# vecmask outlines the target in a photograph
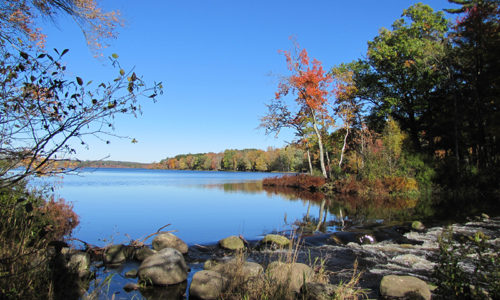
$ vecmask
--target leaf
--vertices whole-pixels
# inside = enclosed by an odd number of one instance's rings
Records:
[[[83,85],[83,81],[80,77],[76,77],[77,82],[81,87]]]
[[[112,56],[114,59],[118,59],[119,56],[117,55],[119,54],[113,53]]]
[[[61,56],[65,55],[69,50],[70,49],[64,49],[61,54]]]
[[[20,54],[21,57],[27,60],[29,57],[27,53],[21,51]]]
[[[120,74],[122,77],[125,73],[126,72],[122,69],[120,69]]]

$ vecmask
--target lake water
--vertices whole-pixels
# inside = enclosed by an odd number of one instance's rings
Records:
[[[228,236],[241,234],[247,239],[256,239],[267,233],[290,229],[290,223],[306,215],[308,201],[291,201],[279,194],[264,192],[257,182],[266,177],[279,175],[274,173],[220,172],[130,169],[85,169],[77,175],[65,175],[59,184],[55,194],[73,203],[75,212],[80,216],[80,224],[74,231],[74,237],[95,245],[104,245],[111,242],[115,243],[128,242],[132,239],[141,239],[165,225],[172,224],[164,230],[177,230],[175,234],[189,245],[215,242]],[[318,209],[311,208],[311,217],[318,216]]]

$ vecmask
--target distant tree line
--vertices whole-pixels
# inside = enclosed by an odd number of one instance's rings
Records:
[[[245,149],[241,150],[229,149],[223,152],[215,153],[183,154],[170,158],[163,159],[158,163],[152,165],[152,167],[157,169],[184,170],[241,171],[253,171],[270,172],[274,171],[281,172],[302,172],[307,170],[306,158],[306,154],[304,150],[293,145],[289,145],[283,148],[268,148],[266,151],[257,149]]]

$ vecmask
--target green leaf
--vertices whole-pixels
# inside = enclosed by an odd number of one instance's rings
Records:
[[[125,73],[126,72],[122,69],[120,69],[120,74],[122,77]]]
[[[118,59],[119,56],[117,55],[119,54],[113,53],[112,56],[114,59]]]

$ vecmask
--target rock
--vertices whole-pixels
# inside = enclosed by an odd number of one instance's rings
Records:
[[[336,286],[329,284],[320,283],[312,282],[308,282],[302,287],[301,291],[303,296],[308,300],[327,300],[334,299],[335,292],[336,290]]]
[[[154,250],[158,251],[165,248],[173,248],[177,250],[183,254],[186,254],[188,251],[188,247],[186,243],[176,236],[171,233],[162,233],[157,235],[156,236],[153,240],[152,245],[152,246]]]
[[[187,279],[188,268],[182,254],[178,250],[171,248],[166,248],[161,250],[157,253],[146,258],[141,264],[138,271],[138,276],[141,281],[147,284],[158,285],[162,286],[180,283]]]
[[[231,236],[229,237],[228,237],[219,241],[219,245],[223,248],[229,250],[240,250],[245,248],[243,241],[237,236]]]
[[[227,286],[229,282],[223,275],[217,272],[210,270],[203,270],[195,273],[192,280],[189,292],[191,297],[191,295],[202,299],[217,299]]]
[[[104,263],[110,265],[115,265],[120,264],[126,261],[126,248],[125,246],[121,244],[116,244],[118,245],[112,245],[106,248],[104,255]]]
[[[139,285],[135,283],[127,283],[123,288],[126,292],[130,292],[136,290],[140,289],[139,288]]]
[[[135,269],[132,269],[130,270],[125,273],[125,277],[129,278],[133,278],[137,277],[137,272],[139,272]]]
[[[73,272],[77,273],[80,278],[85,276],[89,274],[90,272],[90,257],[88,253],[84,252],[78,252],[70,253],[72,252],[67,252],[66,257],[66,267],[71,271],[75,271]]]
[[[413,230],[422,231],[426,228],[425,227],[422,223],[423,222],[417,221],[413,221],[411,225],[411,227]]]
[[[392,261],[411,268],[411,269],[432,271],[435,265],[435,263],[431,262],[424,258],[413,254],[406,254],[402,255],[399,255],[392,258]]]
[[[263,273],[264,269],[260,264],[253,262],[243,261],[237,258],[234,258],[229,260],[221,262],[215,262],[209,259],[204,265],[205,270],[211,270],[219,273],[228,278],[241,278],[245,281],[249,280],[248,279],[256,277]]]
[[[407,276],[388,275],[384,276],[380,284],[380,292],[383,298],[388,299],[422,299],[427,300],[431,299],[431,293],[427,284],[423,281],[415,277]]]
[[[134,258],[139,261],[143,261],[144,260],[148,257],[152,255],[157,253],[158,252],[146,246],[143,247],[134,249]]]
[[[290,244],[290,240],[287,237],[275,234],[268,234],[261,240],[261,244],[270,244],[273,246],[281,247],[285,247],[289,245]]]
[[[289,285],[290,290],[299,293],[303,283],[311,282],[314,274],[313,270],[308,266],[304,264],[300,263],[284,263],[275,261],[268,265],[266,272],[270,277],[271,279],[284,286]]]

